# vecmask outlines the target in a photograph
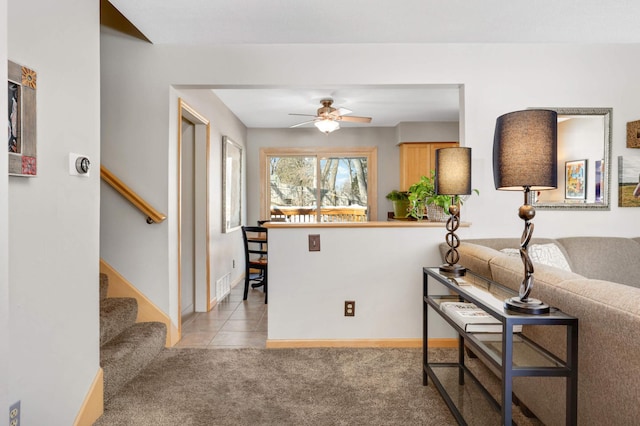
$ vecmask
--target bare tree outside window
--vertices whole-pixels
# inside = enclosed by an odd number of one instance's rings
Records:
[[[368,157],[332,156],[328,157],[316,156],[268,156],[270,187],[270,201],[271,219],[301,222],[336,222],[367,221],[368,207]]]
[[[270,180],[271,206],[286,206],[311,207],[316,206],[316,188],[315,183],[316,159],[313,157],[306,157],[294,156],[290,157],[270,157]]]
[[[320,162],[322,173],[321,186],[322,206],[338,206],[345,207],[350,206],[367,207],[367,195],[366,158],[321,158]]]

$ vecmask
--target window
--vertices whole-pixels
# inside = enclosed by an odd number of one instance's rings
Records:
[[[267,148],[260,150],[261,174],[261,217],[292,222],[362,222],[370,220],[377,220],[377,180],[376,176],[377,164],[377,147],[358,147],[354,148]]]

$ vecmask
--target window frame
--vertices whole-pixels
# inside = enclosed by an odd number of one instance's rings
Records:
[[[282,147],[260,148],[260,218],[266,218],[270,217],[269,195],[269,185],[270,180],[268,163],[270,157],[301,156],[316,157],[316,168],[320,168],[318,158],[334,157],[367,157],[367,206],[369,214],[369,221],[378,221],[377,202],[377,147],[366,146],[364,147]],[[317,176],[320,176],[318,169]]]

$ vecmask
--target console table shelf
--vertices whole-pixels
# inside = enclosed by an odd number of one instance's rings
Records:
[[[465,418],[482,416],[483,421],[492,424],[512,424],[512,378],[526,376],[565,377],[567,382],[566,401],[566,425],[577,425],[577,373],[578,351],[578,319],[553,308],[549,314],[533,315],[512,313],[504,309],[500,301],[514,295],[513,291],[470,271],[463,277],[455,277],[440,273],[437,268],[423,268],[423,339],[423,384],[427,386],[429,377],[433,382],[459,423],[466,424]],[[428,361],[428,310],[429,306],[455,329],[459,336],[458,353],[458,362],[440,363]],[[496,319],[501,323],[502,333],[469,333],[464,330],[439,307],[443,301],[471,302]],[[566,360],[559,358],[521,333],[513,333],[514,327],[520,325],[553,326],[566,326]],[[502,404],[495,400],[465,364],[465,344],[502,380]],[[441,294],[432,294],[437,288]],[[486,418],[495,414],[494,420]]]

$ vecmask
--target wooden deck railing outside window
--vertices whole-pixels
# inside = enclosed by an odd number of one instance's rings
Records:
[[[349,206],[347,207],[322,207],[320,211],[320,222],[367,222],[367,208],[359,206]],[[281,220],[286,222],[303,223],[314,223],[318,222],[318,213],[316,208],[310,207],[271,207],[270,215],[272,220]]]

